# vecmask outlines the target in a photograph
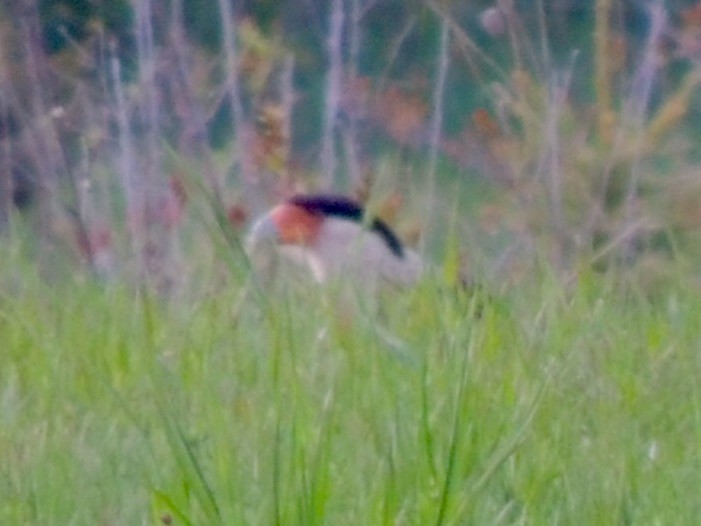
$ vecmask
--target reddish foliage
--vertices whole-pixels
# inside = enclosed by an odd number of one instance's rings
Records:
[[[395,191],[383,199],[378,207],[377,214],[381,219],[390,224],[394,223],[396,220],[404,203],[403,195],[399,191]]]
[[[677,52],[679,56],[692,58],[696,59],[701,52],[701,2],[699,2],[684,10],[681,15],[682,26],[677,36]]]
[[[178,196],[170,188],[165,194],[146,206],[145,212],[142,216],[146,225],[151,225],[155,224],[163,226],[168,230],[172,230],[179,224],[183,217],[185,209],[184,204]]]
[[[701,27],[701,2],[697,2],[697,3],[683,10],[681,14],[681,18],[683,23],[685,27],[694,27],[698,28]]]
[[[161,199],[159,204],[155,209],[154,220],[164,226],[166,229],[171,230],[175,228],[180,222],[184,214],[184,207],[176,195],[171,192],[169,192]]]
[[[170,190],[181,206],[185,206],[188,199],[188,195],[186,187],[182,177],[178,175],[172,175],[169,180],[169,186]]]
[[[355,119],[364,119],[369,117],[372,95],[372,81],[369,77],[363,76],[359,76],[354,78],[346,80],[343,85],[340,102],[340,109],[346,114]]]
[[[182,178],[175,176],[171,176],[168,182],[168,188],[164,195],[159,199],[155,208],[154,220],[163,225],[166,229],[170,230],[176,227],[183,218],[188,198],[187,190]]]
[[[107,227],[102,225],[93,228],[87,231],[79,231],[77,238],[77,243],[81,256],[89,261],[93,261],[101,254],[112,248],[112,235],[111,230]]]
[[[235,204],[228,207],[227,212],[227,218],[229,222],[234,228],[238,230],[244,228],[248,221],[249,214],[246,208],[239,204]]]
[[[498,121],[494,119],[488,109],[480,108],[471,115],[470,122],[458,136],[444,139],[441,144],[442,152],[460,167],[475,170],[484,176],[501,184],[510,186],[513,182],[513,173],[509,166],[508,160],[513,157],[517,144],[512,137],[504,133]]]
[[[419,96],[406,93],[395,87],[391,87],[379,95],[375,110],[375,117],[388,135],[399,142],[405,144],[415,144],[420,143],[428,111],[427,105]]]
[[[159,225],[168,230],[173,230],[178,226],[184,217],[188,198],[187,190],[182,179],[174,175],[168,180],[168,185],[161,194],[130,208],[127,214],[127,222],[129,231],[133,233],[142,231],[154,225]]]
[[[481,137],[488,139],[494,138],[502,134],[498,122],[494,120],[489,111],[483,108],[479,108],[472,115],[472,124]]]

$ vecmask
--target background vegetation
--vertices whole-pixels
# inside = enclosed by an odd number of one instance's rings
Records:
[[[696,167],[698,56],[701,10],[696,2],[572,1],[524,2],[418,2],[357,0],[322,2],[228,2],[221,0],[92,3],[80,0],[27,1],[2,5],[1,126],[2,215],[6,224],[17,205],[32,212],[40,262],[57,250],[99,273],[138,282],[151,281],[161,289],[177,288],[183,260],[181,241],[202,227],[192,203],[203,199],[214,216],[228,216],[236,230],[267,205],[295,191],[330,190],[353,193],[394,223],[407,240],[421,240],[431,253],[442,248],[450,210],[462,218],[454,228],[460,241],[473,242],[470,265],[490,270],[498,279],[520,275],[539,254],[567,274],[581,265],[643,262],[659,271],[679,247],[696,255],[695,230],[699,223]]]
[[[0,3],[0,522],[11,524],[340,524],[493,524],[696,523],[699,464],[698,258],[701,199],[698,142],[701,4],[694,1],[575,0],[423,1],[378,0],[278,1],[177,0],[153,1],[24,0]],[[381,305],[377,317],[339,313],[327,292],[290,289],[271,296],[253,282],[239,240],[253,215],[295,191],[349,192],[395,226],[405,240],[417,244],[438,269],[422,286]],[[449,285],[468,276],[490,293],[457,291]]]

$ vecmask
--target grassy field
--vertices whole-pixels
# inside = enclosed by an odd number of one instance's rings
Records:
[[[213,2],[0,2],[0,458],[0,526],[29,525],[522,525],[697,525],[701,514],[701,291],[699,285],[701,185],[698,149],[701,25],[698,1],[492,2],[230,2]],[[323,190],[353,194],[411,245],[447,261],[419,287],[363,307],[334,300],[333,291],[278,282],[266,289],[255,286],[237,240],[260,212],[292,193]],[[441,278],[462,272],[479,277],[479,293],[453,289]]]
[[[544,271],[540,278],[488,299],[459,295],[433,280],[383,306],[378,318],[341,313],[315,291],[267,300],[230,276],[210,293],[164,301],[137,295],[133,291],[76,278],[48,285],[8,255],[2,262],[0,308],[0,524],[307,524],[695,524],[700,514],[701,444],[701,297],[682,283],[651,298],[614,276],[584,275],[566,290]]]

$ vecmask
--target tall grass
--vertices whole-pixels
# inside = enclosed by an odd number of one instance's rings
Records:
[[[699,297],[681,285],[652,300],[643,293],[600,276],[585,275],[567,291],[548,275],[503,297],[469,298],[442,289],[432,282],[384,306],[380,320],[343,320],[316,295],[291,291],[289,301],[239,308],[242,283],[235,280],[193,303],[166,303],[116,287],[108,290],[86,281],[70,281],[48,287],[28,271],[12,286],[4,282],[0,305],[3,366],[0,370],[0,522],[8,524],[379,524],[509,524],[694,523],[698,514],[700,416],[698,383]]]

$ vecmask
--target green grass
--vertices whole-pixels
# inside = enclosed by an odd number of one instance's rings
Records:
[[[382,307],[382,328],[357,315],[347,319],[314,294],[278,296],[262,305],[252,294],[242,303],[242,286],[230,281],[197,299],[162,301],[137,295],[126,289],[76,279],[50,285],[5,261],[0,284],[0,524],[290,524],[695,524],[700,513],[701,444],[701,297],[681,284],[651,298],[611,277],[584,276],[567,291],[547,276],[481,303],[481,316],[473,315],[476,303],[430,282]]]

